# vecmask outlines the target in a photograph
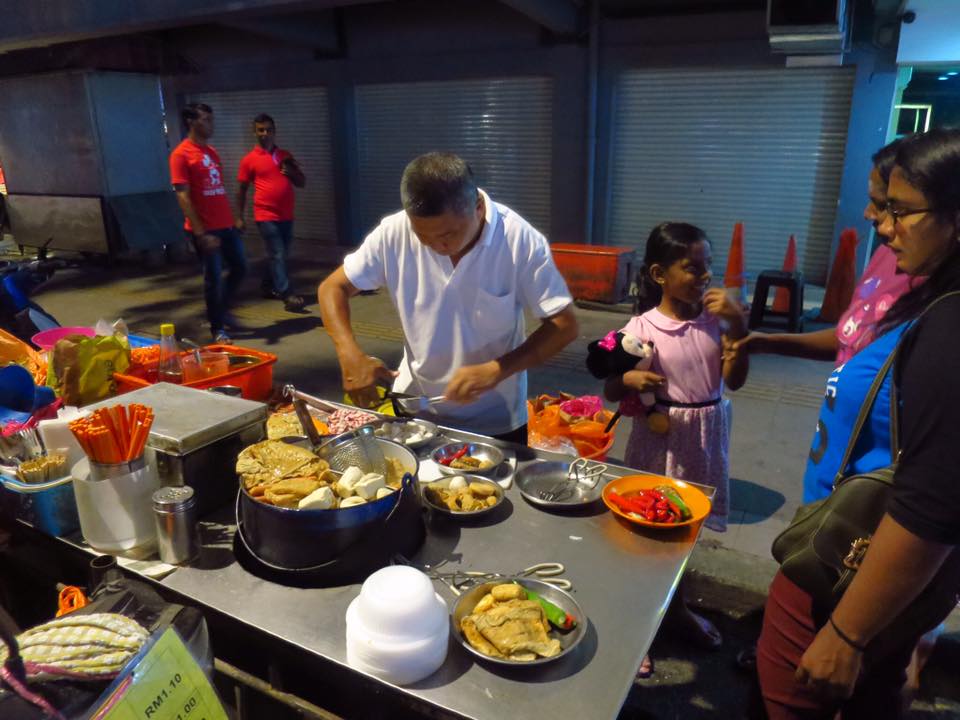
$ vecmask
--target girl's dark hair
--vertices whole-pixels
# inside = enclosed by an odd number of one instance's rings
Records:
[[[690,224],[678,222],[664,222],[653,228],[647,240],[643,264],[638,272],[638,289],[634,304],[634,314],[638,315],[658,305],[662,298],[662,289],[654,280],[649,272],[654,263],[666,267],[688,256],[691,247],[700,242],[710,242],[702,229]]]
[[[893,141],[876,151],[872,156],[872,161],[874,166],[885,183],[889,183],[889,178],[895,164],[897,152],[900,146],[905,138],[900,138]]]
[[[902,173],[908,183],[921,192],[927,200],[930,208],[946,222],[955,226],[960,208],[960,130],[935,129],[925,133],[913,135],[903,140],[897,150],[895,165]],[[879,328],[882,332],[915,318],[934,300],[942,294],[960,288],[960,243],[954,242],[949,254],[924,282],[900,297],[881,320]]]

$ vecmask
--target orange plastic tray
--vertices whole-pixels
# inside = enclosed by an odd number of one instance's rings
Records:
[[[273,381],[273,366],[277,361],[277,356],[272,354],[238,346],[214,344],[203,347],[207,350],[226,352],[236,355],[245,355],[257,358],[257,362],[249,365],[244,365],[220,375],[183,383],[185,387],[204,389],[225,385],[232,385],[240,388],[243,397],[247,399],[265,401],[271,396]],[[114,378],[117,384],[117,395],[154,384],[152,380],[134,375],[115,373]]]
[[[700,522],[711,512],[711,501],[702,491],[682,481],[657,475],[638,474],[619,478],[611,481],[605,486],[602,492],[603,501],[612,512],[630,522],[647,527],[662,529],[670,529],[694,524]],[[692,517],[680,523],[664,523],[648,521],[636,515],[624,512],[609,499],[609,492],[616,492],[623,497],[644,489],[652,489],[660,485],[669,485],[674,488],[691,510]]]

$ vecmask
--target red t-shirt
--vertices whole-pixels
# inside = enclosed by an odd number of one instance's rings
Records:
[[[226,229],[232,227],[234,223],[233,216],[224,186],[220,159],[215,149],[209,145],[201,146],[186,137],[172,152],[169,159],[172,185],[189,185],[191,201],[207,231]],[[184,228],[192,232],[191,222],[186,218]]]
[[[241,160],[238,173],[238,181],[242,183],[254,182],[254,221],[293,221],[294,211],[294,187],[289,178],[280,172],[282,161],[293,157],[289,152],[275,147],[272,152],[267,152],[258,145]]]

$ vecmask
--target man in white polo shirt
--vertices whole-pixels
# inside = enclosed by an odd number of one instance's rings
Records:
[[[400,186],[403,210],[387,217],[319,288],[318,297],[324,325],[333,340],[341,368],[344,388],[359,406],[369,407],[377,401],[376,386],[392,383],[395,391],[430,397],[444,394],[446,401],[436,406],[440,423],[526,444],[526,370],[546,361],[577,337],[578,327],[568,289],[554,264],[547,239],[514,211],[494,201],[476,185],[468,165],[454,154],[430,153],[414,159],[404,171]],[[398,312],[405,338],[405,353],[398,372],[391,371],[360,348],[350,325],[349,298],[360,292],[386,287]],[[525,307],[540,320],[540,326],[527,338],[524,326]]]

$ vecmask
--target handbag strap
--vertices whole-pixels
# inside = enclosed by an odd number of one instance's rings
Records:
[[[845,476],[848,463],[877,396],[890,369],[894,363],[902,340],[902,336],[890,353],[877,373],[863,401],[832,485],[836,487]],[[891,445],[894,445],[894,418],[892,414],[896,395],[895,391],[891,387]]]
[[[937,304],[948,297],[960,295],[960,291],[953,291],[941,295],[928,305],[903,333],[876,375],[861,406],[833,483],[834,487],[846,476],[846,469],[861,432],[868,418],[875,400],[882,386],[887,374],[898,359],[900,349],[906,337],[919,322],[921,318]],[[894,463],[898,461],[901,449],[899,442],[899,395],[895,378],[891,381],[890,400],[890,411],[889,415],[890,429],[891,458]]]

